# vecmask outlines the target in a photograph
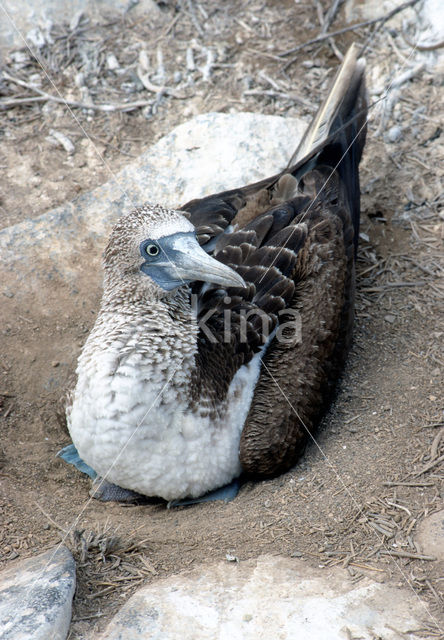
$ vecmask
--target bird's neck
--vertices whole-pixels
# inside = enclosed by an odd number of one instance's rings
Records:
[[[188,368],[194,366],[194,355],[197,349],[197,341],[198,327],[196,317],[191,305],[188,287],[181,287],[165,297],[154,299],[135,291],[130,296],[128,290],[122,291],[115,290],[111,292],[105,290],[99,315],[93,333],[104,338],[109,345],[123,341],[131,344],[134,351],[140,350],[154,361],[159,361],[175,363],[182,360],[188,363]]]
[[[114,311],[126,314],[132,310],[139,314],[140,312],[153,314],[169,312],[181,314],[188,313],[191,308],[189,286],[183,286],[170,292],[166,291],[162,292],[158,287],[154,288],[148,279],[132,278],[129,274],[122,283],[122,278],[117,278],[112,274],[105,274],[104,287],[101,304],[101,311]]]

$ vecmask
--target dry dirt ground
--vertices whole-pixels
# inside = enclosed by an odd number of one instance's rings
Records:
[[[75,554],[79,566],[71,639],[102,628],[119,605],[141,584],[197,565],[233,556],[241,561],[267,552],[295,556],[319,566],[343,565],[358,582],[363,575],[414,590],[424,603],[424,638],[442,637],[443,563],[421,558],[413,536],[419,521],[442,507],[443,450],[442,284],[443,194],[442,71],[423,70],[404,83],[391,112],[386,101],[371,109],[368,141],[362,166],[363,205],[355,341],[336,399],[303,459],[289,473],[270,481],[246,484],[234,501],[167,510],[163,503],[131,507],[88,500],[89,480],[54,456],[70,440],[58,408],[80,349],[93,322],[100,297],[97,275],[92,276],[89,295],[75,309],[62,283],[55,280],[45,302],[17,306],[7,283],[2,283],[0,410],[1,431],[0,558],[2,566],[56,545],[62,537]],[[73,100],[115,105],[144,100],[144,107],[106,112],[67,107],[46,99],[31,101],[40,94],[0,74],[0,220],[3,227],[40,214],[103,182],[177,124],[195,114],[208,111],[257,111],[268,114],[308,116],[321,99],[338,61],[334,49],[344,52],[351,40],[365,43],[371,101],[381,97],[390,80],[401,74],[410,50],[393,22],[362,28],[282,57],[281,53],[319,35],[323,15],[320,2],[201,1],[192,3],[159,2],[160,14],[149,20],[104,16],[101,25],[82,20],[72,28],[56,24],[50,42],[38,53],[51,81],[27,50],[9,52],[3,70],[16,80],[36,83],[41,90]],[[50,130],[66,135],[76,147],[69,155]],[[342,7],[329,30],[346,25]]]

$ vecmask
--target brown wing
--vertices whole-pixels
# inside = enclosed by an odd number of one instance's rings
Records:
[[[255,476],[270,476],[288,469],[303,451],[309,436],[326,407],[347,353],[352,333],[354,289],[354,259],[353,226],[343,186],[336,173],[310,209],[306,243],[298,256],[295,277],[295,292],[290,304],[287,322],[281,322],[280,333],[274,339],[263,358],[260,376],[256,386],[252,403],[242,434],[240,449],[240,457],[244,470]],[[317,193],[331,171],[320,169],[307,176],[306,189]]]
[[[195,285],[199,318],[205,318],[211,338],[201,328],[192,389],[194,403],[207,406],[210,415],[223,403],[233,376],[242,364],[246,364],[271,339],[262,358],[260,374],[241,439],[240,456],[243,467],[250,474],[266,476],[288,469],[300,453],[329,399],[351,339],[354,290],[354,258],[359,226],[359,183],[358,166],[365,138],[366,107],[363,66],[356,58],[356,50],[352,47],[347,54],[327,98],[309,128],[296,156],[296,163],[284,172],[253,185],[191,202],[183,207],[196,229],[199,240],[205,249],[240,273],[248,285],[247,289],[232,289]],[[225,321],[227,311],[231,321],[231,329],[227,334]]]
[[[360,200],[358,167],[365,141],[367,110],[363,63],[357,60],[357,49],[352,46],[347,53],[326,99],[316,115],[293,158],[298,169],[288,169],[300,182],[300,189],[312,199],[305,220],[309,226],[305,247],[299,252],[295,276],[296,290],[289,307],[297,316],[299,335],[296,344],[275,338],[264,356],[250,411],[243,430],[240,446],[240,457],[244,470],[256,476],[273,475],[288,469],[302,452],[309,437],[327,405],[351,343],[354,307],[355,275],[354,260],[359,230]],[[309,154],[308,169],[304,176],[303,159]],[[317,151],[320,144],[321,150],[313,157],[313,146]],[[284,337],[286,329],[282,323],[281,327]]]
[[[220,234],[213,251],[214,257],[231,267],[241,274],[248,286],[246,289],[233,288],[223,289],[217,286],[197,285],[194,289],[198,305],[198,319],[201,325],[198,337],[198,350],[192,386],[193,403],[206,405],[211,416],[223,404],[233,377],[241,365],[249,363],[254,355],[262,348],[277,326],[282,312],[287,308],[294,296],[295,288],[294,275],[298,253],[304,247],[307,234],[307,225],[297,223],[298,215],[308,200],[304,197],[298,197],[281,207],[276,207],[257,217],[243,228],[228,234]]]

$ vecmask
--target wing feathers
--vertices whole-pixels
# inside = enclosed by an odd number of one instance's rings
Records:
[[[366,103],[363,63],[358,60],[356,47],[350,47],[328,95],[308,129],[292,160],[293,164],[282,172],[258,183],[191,202],[183,207],[195,227],[199,241],[209,253],[238,272],[248,285],[245,289],[230,288],[225,291],[216,286],[195,284],[192,291],[198,294],[198,319],[206,318],[206,325],[215,337],[212,342],[202,328],[198,338],[197,366],[193,383],[194,399],[210,398],[213,406],[224,402],[232,378],[241,365],[248,363],[264,344],[280,321],[284,323],[296,311],[308,319],[302,329],[309,332],[299,351],[271,340],[265,358],[276,376],[280,375],[281,359],[285,364],[287,391],[310,424],[318,416],[324,387],[329,386],[329,370],[342,360],[338,354],[346,351],[353,310],[354,243],[358,235],[359,215],[359,190],[358,167],[365,139]],[[303,445],[306,436],[277,392],[271,393],[272,407],[267,399],[269,379],[262,369],[244,430],[241,445],[241,461],[246,470],[266,475],[280,470],[289,465]],[[300,430],[297,444],[294,437],[286,450],[278,451],[289,433]],[[269,419],[275,420],[275,444],[268,434]],[[227,310],[231,325],[227,335],[225,322]],[[315,408],[304,413],[305,404]]]

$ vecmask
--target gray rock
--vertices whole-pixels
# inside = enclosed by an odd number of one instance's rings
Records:
[[[62,546],[34,557],[27,559],[0,573],[0,640],[64,640],[67,636],[71,618],[72,599],[75,589],[75,562],[67,547]]]
[[[76,287],[78,275],[87,261],[90,272],[100,274],[99,262],[101,253],[112,225],[118,217],[146,201],[175,206],[216,191],[237,187],[273,174],[285,167],[306,126],[301,120],[247,113],[231,114],[210,113],[201,115],[177,127],[107,183],[78,197],[73,201],[38,217],[0,231],[0,249],[2,268],[7,270],[10,284],[16,279],[18,296],[26,297],[31,290],[37,305],[40,299],[34,283],[59,280]],[[0,276],[0,281],[6,281],[6,276]],[[42,304],[46,304],[42,289]]]
[[[444,510],[441,510],[423,519],[417,528],[415,540],[419,545],[421,552],[427,555],[433,556],[442,561],[444,560]]]
[[[270,638],[308,640],[342,640],[349,638],[396,640],[403,636],[412,640],[420,637],[424,609],[411,589],[396,589],[364,579],[354,584],[345,571],[337,568],[316,569],[300,560],[275,556],[263,556],[255,560],[237,563],[221,563],[158,581],[137,591],[122,608],[101,636],[100,640],[213,640],[229,638],[233,640],[266,640]]]
[[[51,42],[50,28],[53,23],[65,22],[70,23],[78,21],[80,12],[83,12],[94,18],[103,17],[103,9],[120,13],[127,11],[129,6],[131,7],[131,16],[136,15],[140,16],[149,15],[150,19],[162,17],[162,13],[154,0],[138,0],[132,4],[127,0],[2,0],[2,13],[0,21],[0,50],[6,51],[13,47],[24,47],[24,36],[30,44],[37,47],[43,46],[47,42]]]

